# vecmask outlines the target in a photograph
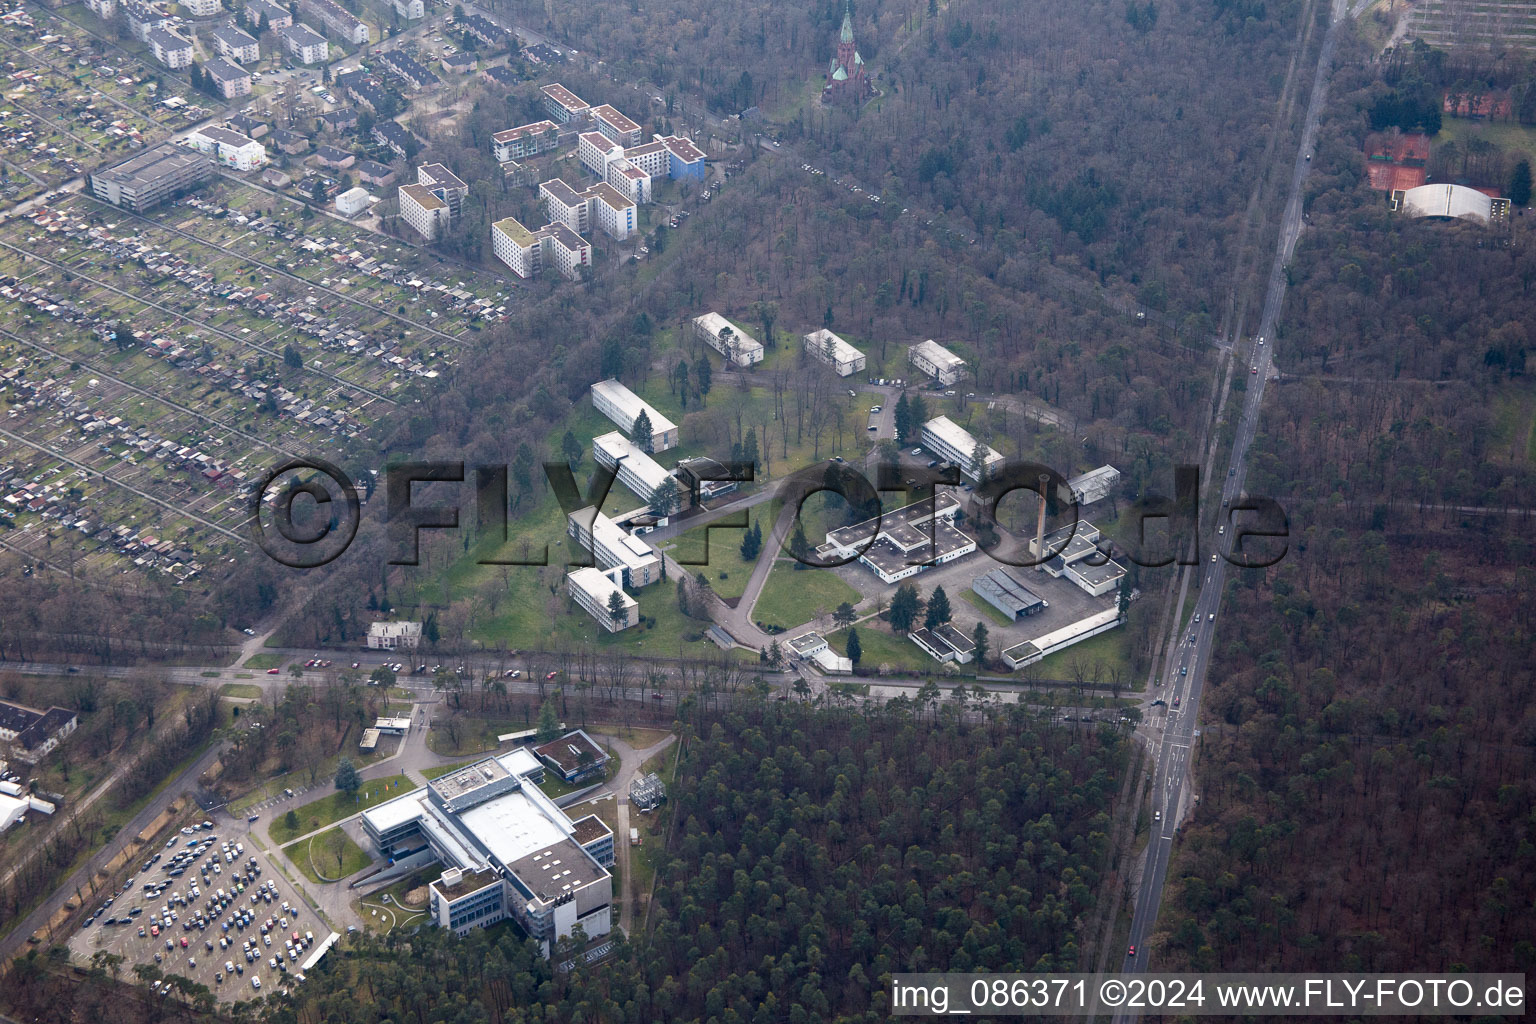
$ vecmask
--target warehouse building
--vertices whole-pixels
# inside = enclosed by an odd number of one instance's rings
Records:
[[[90,174],[91,193],[101,201],[136,212],[143,212],[192,190],[214,177],[216,170],[212,160],[202,154],[165,143],[145,150],[109,168]]]
[[[616,569],[623,571],[619,582],[625,587],[637,589],[661,580],[661,561],[649,545],[639,538],[629,534],[592,505],[568,514],[567,534],[577,540],[591,554],[598,567],[605,570]]]
[[[932,378],[944,386],[950,386],[965,375],[967,365],[965,361],[931,339],[909,347],[909,362],[920,372]]]
[[[639,624],[638,603],[623,591],[621,584],[623,573],[621,569],[600,570],[594,567],[581,567],[568,573],[566,579],[568,593],[572,600],[586,611],[608,632],[617,632]],[[613,594],[618,594],[620,606],[618,616],[610,605]]]
[[[580,926],[589,939],[611,932],[613,833],[593,814],[572,821],[536,784],[544,776],[544,764],[531,751],[522,748],[456,770],[415,791],[363,812],[362,828],[380,854],[399,866],[416,867],[438,862],[445,870],[430,886],[429,913],[435,923],[461,934],[511,918],[549,954],[555,942]]]
[[[721,354],[728,362],[744,367],[759,363],[764,359],[763,345],[718,313],[710,312],[694,318],[692,322],[695,337]]]
[[[650,421],[652,434],[648,452],[652,454],[675,447],[678,442],[678,428],[674,423],[615,379],[611,378],[591,385],[594,408],[613,422],[628,436],[633,436],[635,422],[643,412]]]
[[[921,429],[921,442],[941,459],[958,467],[964,475],[974,481],[978,481],[984,476],[991,478],[1004,462],[1003,456],[988,446],[983,445],[983,467],[976,466],[974,459],[978,443],[974,436],[944,416],[938,416],[924,423]]]
[[[804,350],[815,358],[833,367],[837,374],[844,377],[863,371],[866,366],[865,355],[828,329],[821,329],[803,336]]]
[[[997,567],[972,581],[972,590],[1004,614],[1014,621],[1040,613],[1049,607],[1049,603],[1038,596],[1021,582],[1005,567]]]
[[[1117,608],[1109,608],[1031,640],[1014,645],[1001,651],[1000,658],[1012,670],[1035,663],[1070,646],[1119,626],[1122,622]]]

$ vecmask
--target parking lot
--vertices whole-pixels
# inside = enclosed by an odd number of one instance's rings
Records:
[[[70,941],[73,956],[86,961],[102,950],[125,958],[124,975],[137,964],[152,963],[165,975],[178,975],[206,986],[222,1001],[259,996],[281,988],[329,931],[264,855],[241,837],[222,835],[227,826],[180,831],[144,862],[120,895],[98,909],[95,917]]]

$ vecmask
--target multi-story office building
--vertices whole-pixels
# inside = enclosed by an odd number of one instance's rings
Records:
[[[217,52],[228,60],[238,63],[258,61],[260,57],[259,41],[233,25],[216,26],[211,33]]]
[[[909,362],[920,372],[935,379],[942,385],[947,386],[951,385],[965,375],[967,362],[930,339],[915,345],[909,346]]]
[[[215,57],[205,63],[203,69],[208,78],[218,89],[224,99],[233,99],[239,96],[251,94],[252,80],[250,74],[238,65],[222,57]]]
[[[294,21],[290,10],[272,0],[245,0],[244,9],[248,20],[256,28],[275,32],[292,25]]]
[[[211,156],[220,164],[241,171],[255,170],[265,165],[267,161],[265,145],[231,129],[215,126],[200,128],[186,137],[185,143],[199,152]]]
[[[586,611],[608,632],[617,632],[639,623],[638,603],[624,592],[620,584],[622,570],[617,568],[604,571],[593,567],[582,567],[568,573],[566,578],[567,590],[572,600]],[[619,597],[617,610],[612,606],[615,593]]]
[[[511,918],[549,954],[556,941],[580,929],[590,940],[611,931],[613,833],[593,814],[572,821],[538,786],[546,766],[525,747],[457,769],[412,792],[363,812],[362,828],[381,855],[410,868],[439,862],[445,870],[429,887],[429,913],[435,923],[461,934]]]
[[[846,376],[865,370],[866,362],[864,354],[849,344],[836,334],[824,328],[803,336],[803,343],[805,351],[815,358],[833,367],[839,376]]]
[[[675,447],[678,442],[678,428],[674,423],[615,379],[611,378],[591,385],[593,407],[613,422],[628,436],[633,438],[634,424],[643,411],[651,424],[652,437],[648,451],[653,454]]]
[[[177,197],[211,179],[217,173],[213,161],[206,156],[166,143],[144,150],[109,168],[90,174],[91,194],[104,202],[137,212],[143,212],[169,199]]]
[[[192,42],[169,28],[153,27],[147,31],[146,39],[156,60],[167,68],[178,69],[190,66],[193,60],[194,48]]]
[[[325,38],[306,25],[301,23],[290,25],[278,30],[279,37],[290,56],[304,64],[312,64],[326,61],[328,54],[328,45]]]
[[[621,570],[622,584],[631,589],[637,589],[661,580],[661,560],[644,540],[627,533],[593,505],[568,514],[567,533],[592,554],[597,567],[607,570]]]
[[[370,41],[370,30],[367,24],[333,0],[299,0],[300,15],[310,21],[319,23],[326,31],[343,42],[353,45],[367,45]]]
[[[924,423],[921,429],[921,442],[938,457],[959,467],[963,474],[973,480],[978,480],[984,474],[990,477],[1003,463],[1003,456],[988,446],[982,444],[982,465],[978,466],[973,458],[977,451],[978,441],[973,435],[944,416],[938,416]]]
[[[555,149],[558,144],[558,126],[554,121],[544,120],[494,133],[492,137],[493,155],[498,162],[504,163],[525,159]]]
[[[649,502],[656,489],[670,479],[678,489],[679,503],[677,511],[683,511],[691,502],[691,495],[677,483],[669,472],[632,442],[625,434],[615,431],[593,439],[592,448],[594,460],[601,465],[616,470],[616,480],[644,502]]]
[[[638,146],[642,139],[642,127],[610,105],[604,104],[590,109],[591,116],[600,132],[615,142],[623,146]]]
[[[401,218],[428,242],[435,241],[444,234],[451,220],[450,208],[447,202],[433,193],[428,187],[420,184],[409,184],[398,187],[398,205]]]
[[[921,501],[867,521],[836,529],[828,533],[817,553],[826,558],[857,559],[873,571],[883,582],[891,584],[921,572],[928,567],[957,559],[976,550],[975,540],[957,529],[952,523],[960,508],[959,502],[945,490],[936,493],[932,501]]]
[[[764,356],[764,346],[718,313],[710,312],[694,318],[692,322],[695,337],[724,356],[728,362],[745,367],[761,362]]]
[[[585,121],[591,109],[588,104],[562,85],[555,83],[542,88],[545,106],[555,121],[561,124]]]

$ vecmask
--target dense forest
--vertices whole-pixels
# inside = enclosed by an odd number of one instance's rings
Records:
[[[1536,900],[1536,667],[1536,554],[1529,536],[1536,496],[1524,354],[1536,315],[1536,258],[1522,232],[1392,217],[1363,181],[1359,144],[1375,100],[1388,86],[1373,67],[1335,91],[1310,204],[1312,224],[1298,252],[1275,357],[1290,377],[1272,389],[1251,461],[1250,486],[1283,502],[1292,521],[1292,553],[1266,574],[1245,574],[1231,582],[1201,725],[1198,809],[1175,858],[1155,955],[1170,968],[1405,970],[1411,969],[1528,970],[1536,961],[1530,911]],[[1471,515],[1460,506],[1530,511]]]
[[[672,791],[666,862],[659,868],[649,933],[619,945],[611,960],[561,975],[507,924],[460,939],[437,929],[357,942],[310,973],[308,982],[267,1014],[274,1024],[416,1020],[470,1021],[823,1021],[884,1019],[881,976],[896,970],[1075,970],[1077,918],[1092,905],[1104,860],[1110,803],[1129,748],[1121,734],[1049,728],[1012,708],[983,723],[962,723],[903,701],[861,713],[756,704],[723,713],[696,710],[686,728],[678,780]]]

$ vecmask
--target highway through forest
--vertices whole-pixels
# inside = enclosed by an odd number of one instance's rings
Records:
[[[1211,659],[1217,616],[1228,566],[1223,545],[1232,539],[1227,507],[1244,492],[1247,453],[1256,433],[1266,383],[1272,375],[1271,342],[1285,296],[1285,273],[1303,226],[1302,189],[1310,164],[1316,130],[1326,97],[1329,71],[1337,40],[1337,28],[1347,14],[1343,0],[1334,0],[1332,17],[1322,44],[1299,145],[1292,168],[1290,186],[1256,337],[1234,340],[1233,359],[1250,352],[1247,392],[1231,448],[1229,474],[1222,485],[1222,512],[1218,519],[1228,530],[1208,539],[1215,548],[1195,547],[1195,564],[1185,571],[1184,588],[1195,573],[1205,573],[1187,632],[1175,617],[1164,667],[1162,696],[1168,704],[1152,785],[1154,823],[1135,903],[1124,970],[1130,974],[1148,969],[1151,950],[1146,946],[1155,929],[1178,823],[1186,812],[1185,799],[1191,792],[1189,771],[1201,697]],[[1138,1013],[1125,1010],[1114,1015],[1115,1024],[1133,1019]]]

